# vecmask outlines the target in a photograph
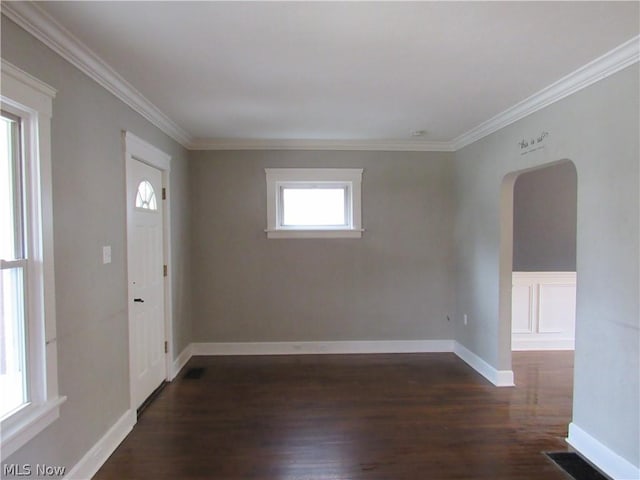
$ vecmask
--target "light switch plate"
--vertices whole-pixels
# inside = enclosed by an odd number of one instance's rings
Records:
[[[110,264],[112,259],[111,256],[111,246],[103,246],[103,264]]]

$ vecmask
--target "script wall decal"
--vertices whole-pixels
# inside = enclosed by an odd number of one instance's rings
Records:
[[[517,143],[520,147],[520,154],[525,155],[534,151],[544,148],[545,144],[545,139],[549,138],[549,132],[543,131],[538,135],[532,137],[528,139],[523,138],[523,139]]]

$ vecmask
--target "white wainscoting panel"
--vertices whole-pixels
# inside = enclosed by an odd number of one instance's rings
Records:
[[[575,328],[576,302],[576,287],[575,282],[571,283],[555,284],[545,283],[539,284],[539,314],[538,333],[558,333],[573,332]]]
[[[512,350],[574,350],[576,304],[576,272],[513,272],[512,283]]]
[[[533,310],[534,306],[533,297],[534,290],[533,285],[525,284],[517,284],[514,282],[512,289],[512,333],[524,333],[528,334],[533,333],[533,320],[535,312]]]

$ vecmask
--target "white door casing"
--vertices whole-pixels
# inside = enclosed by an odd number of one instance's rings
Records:
[[[164,265],[168,265],[169,240],[167,236],[168,218],[163,197],[163,188],[168,176],[169,157],[126,131],[125,142],[127,213],[127,250],[129,329],[130,394],[132,409],[136,410],[164,380],[170,377],[168,368],[170,353],[165,351],[171,337],[170,296],[170,283],[164,275]]]

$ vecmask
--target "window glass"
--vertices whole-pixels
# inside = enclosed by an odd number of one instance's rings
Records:
[[[135,206],[142,209],[156,211],[157,209],[157,204],[156,195],[153,187],[149,181],[143,180],[138,187]]]
[[[0,118],[0,296],[0,393],[0,419],[27,402],[26,346],[25,329],[25,291],[24,286],[26,261],[23,257],[22,218],[23,206],[21,182],[22,164],[19,153],[19,119],[2,111]]]
[[[0,259],[11,260],[22,257],[22,227],[21,168],[19,153],[19,119],[2,111],[0,118]]]
[[[362,238],[361,193],[362,169],[340,168],[265,168],[266,187],[267,225],[265,231],[268,238]]]
[[[0,277],[0,366],[0,407],[0,419],[27,402],[27,388],[25,364],[26,345],[24,328],[25,324],[24,309],[24,272],[22,267],[2,269]]]
[[[305,188],[295,188],[283,187],[282,192],[283,226],[345,226],[347,220],[345,212],[346,198],[346,188],[319,188],[315,187]]]

